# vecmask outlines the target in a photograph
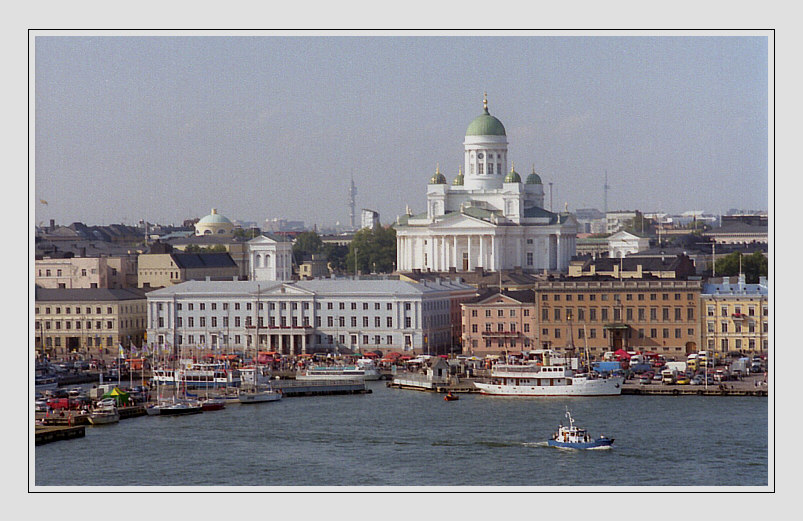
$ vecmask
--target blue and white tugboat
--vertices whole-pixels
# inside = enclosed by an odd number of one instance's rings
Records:
[[[574,426],[574,421],[570,413],[567,408],[566,415],[569,421],[568,427],[560,424],[557,432],[553,433],[552,438],[547,442],[549,446],[561,448],[580,449],[595,449],[610,448],[614,441],[614,438],[608,438],[603,435],[596,439],[592,439],[585,429]]]

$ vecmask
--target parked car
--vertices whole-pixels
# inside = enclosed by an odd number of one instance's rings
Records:
[[[652,378],[653,381],[659,381],[659,383],[662,379],[662,374],[659,372],[657,372]]]
[[[675,383],[679,385],[687,385],[691,382],[690,381],[689,377],[684,375],[679,375],[676,379]]]
[[[644,376],[639,377],[639,380],[638,380],[640,384],[650,384],[652,380],[651,381],[651,377],[643,375]]]

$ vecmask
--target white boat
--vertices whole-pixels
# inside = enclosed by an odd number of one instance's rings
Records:
[[[190,389],[198,389],[239,386],[242,381],[238,370],[227,369],[224,364],[215,362],[207,363],[198,363],[191,360],[182,360],[177,369],[159,368],[153,371],[152,380],[158,385],[170,386],[178,384]]]
[[[475,382],[474,385],[479,389],[481,394],[508,396],[613,396],[621,394],[623,381],[622,376],[595,377],[584,374],[577,374],[570,368],[558,365],[538,365],[532,364],[498,364],[493,367],[489,381],[485,382]]]
[[[238,396],[238,401],[242,404],[262,403],[267,402],[277,401],[281,399],[282,395],[281,391],[273,389],[262,389],[258,388],[251,390],[241,390]]]
[[[115,405],[113,400],[104,400],[97,403],[97,406],[89,413],[88,421],[93,425],[97,425],[115,423],[119,422],[120,418],[119,412]]]
[[[548,446],[560,448],[577,449],[600,449],[611,448],[614,440],[603,435],[595,439],[590,436],[585,429],[574,426],[574,420],[567,408],[566,415],[569,421],[568,427],[560,424],[558,429],[547,442]]]
[[[366,370],[354,365],[348,366],[337,365],[339,366],[313,366],[308,368],[304,371],[300,372],[296,375],[296,380],[301,380],[305,381],[314,380],[366,380]]]
[[[364,374],[364,379],[368,381],[372,381],[379,380],[381,376],[381,372],[379,370],[376,366],[374,360],[367,358],[362,358],[357,360],[357,368],[363,370]]]

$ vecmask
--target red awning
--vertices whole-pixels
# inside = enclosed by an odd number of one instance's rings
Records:
[[[616,351],[615,350],[614,355],[620,358],[630,359],[632,355],[631,355],[626,351],[622,349],[620,349]]]
[[[364,354],[363,355],[363,356],[371,358],[380,356],[373,352],[368,352]]]

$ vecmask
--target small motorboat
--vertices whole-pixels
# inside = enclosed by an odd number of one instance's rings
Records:
[[[444,400],[447,401],[451,401],[458,400],[459,398],[459,396],[455,394],[454,394],[450,391],[444,396]]]
[[[589,435],[585,429],[574,426],[574,421],[570,413],[567,408],[566,415],[569,421],[568,427],[560,424],[558,431],[553,434],[551,439],[547,442],[549,446],[561,448],[580,449],[593,449],[610,448],[615,440],[602,435],[598,438],[594,439]]]

